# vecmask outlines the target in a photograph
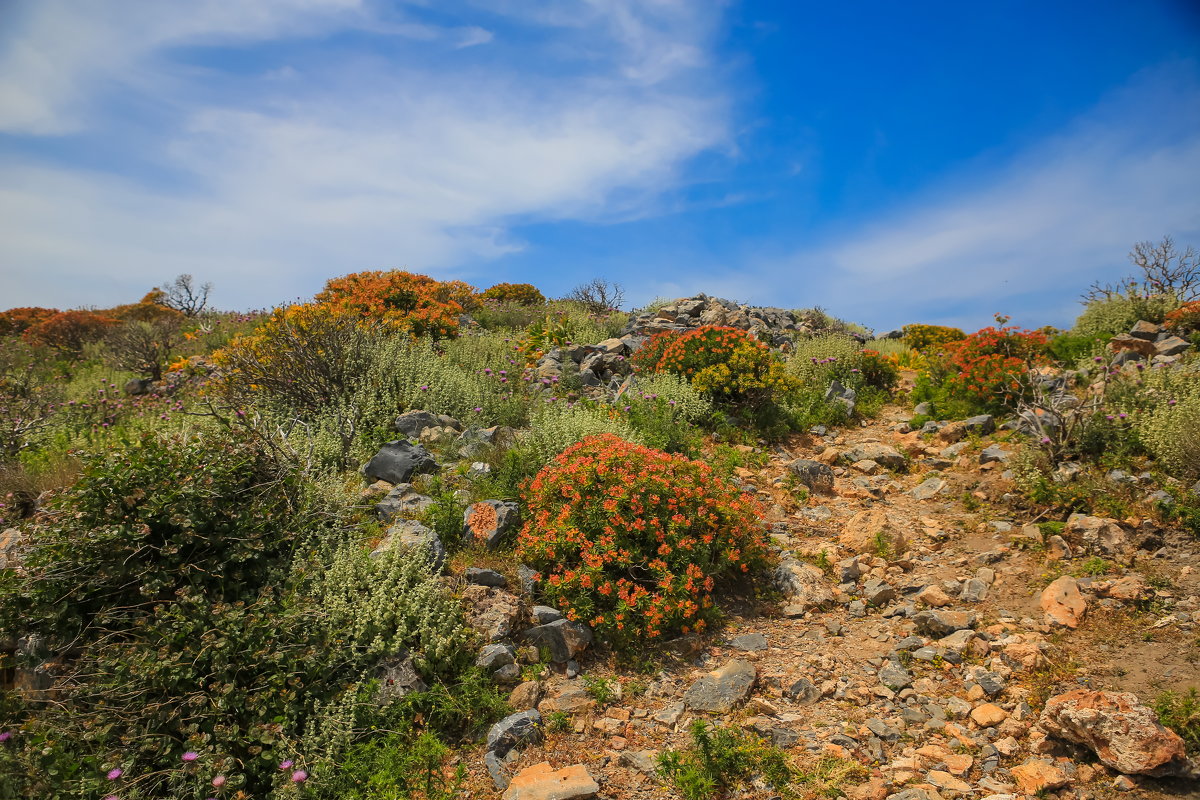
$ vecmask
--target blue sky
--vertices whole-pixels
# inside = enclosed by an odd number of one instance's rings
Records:
[[[1200,14],[1192,2],[768,2],[476,0],[431,3],[376,0],[9,0],[0,3],[0,305],[105,306],[127,301],[182,272],[213,282],[221,308],[262,307],[313,295],[329,276],[393,266],[474,284],[528,280],[553,296],[597,275],[622,282],[633,303],[703,291],[757,304],[821,307],[882,330],[915,320],[981,327],[999,310],[1025,325],[1069,324],[1088,283],[1125,274],[1131,244],[1168,235],[1200,246]]]

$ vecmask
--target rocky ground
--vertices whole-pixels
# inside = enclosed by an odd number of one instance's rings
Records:
[[[513,685],[512,704],[519,713],[495,727],[477,752],[465,754],[470,796],[516,798],[666,798],[676,796],[654,773],[655,753],[688,745],[688,723],[697,716],[752,730],[784,749],[801,765],[824,764],[827,780],[797,787],[801,797],[837,787],[853,800],[1056,797],[1200,797],[1200,780],[1176,736],[1157,726],[1147,706],[1160,692],[1200,686],[1200,541],[1141,519],[1074,518],[1057,536],[1046,536],[1017,505],[1005,462],[1015,447],[985,421],[952,425],[932,434],[905,432],[910,411],[894,406],[863,428],[802,435],[747,460],[762,465],[738,470],[738,479],[765,502],[781,559],[778,595],[729,603],[726,625],[709,635],[675,640],[642,662],[617,659],[561,626],[551,608],[528,608],[515,573],[505,580],[451,566],[471,582],[465,593],[477,626],[500,644],[488,664]],[[775,797],[765,786],[737,796]],[[544,664],[546,645],[553,645],[558,663]],[[500,559],[486,566],[509,571]]]

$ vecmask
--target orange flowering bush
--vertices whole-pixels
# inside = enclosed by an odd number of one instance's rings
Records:
[[[74,310],[57,313],[26,329],[22,335],[29,343],[46,345],[66,354],[79,354],[85,344],[99,340],[114,326],[120,323],[116,319],[90,311]]]
[[[18,307],[0,313],[0,335],[19,334],[43,321],[61,312],[55,309],[36,307]]]
[[[1200,300],[1186,303],[1165,316],[1165,326],[1174,332],[1186,332],[1200,329]]]
[[[359,272],[329,280],[323,291],[316,295],[315,302],[339,314],[382,321],[394,328],[404,330],[418,336],[430,335],[436,338],[449,337],[457,333],[459,315],[464,312],[464,305],[474,305],[475,289],[460,281],[440,282],[430,277],[397,270]]]
[[[484,299],[505,303],[512,303],[528,306],[545,304],[545,297],[534,285],[526,283],[501,283],[493,286],[484,291],[482,295]]]
[[[1045,333],[1010,327],[987,327],[959,341],[945,344],[945,382],[950,391],[988,409],[1011,408],[1023,391],[1023,379],[1031,368],[1048,363],[1047,356],[1049,341]]]
[[[638,371],[651,373],[664,372],[678,375],[691,382],[694,387],[717,400],[747,407],[760,406],[768,403],[779,394],[798,388],[799,382],[770,351],[765,344],[754,339],[745,331],[733,327],[703,326],[683,333],[667,332],[654,336],[633,355],[633,365]]]
[[[703,630],[715,615],[712,593],[717,581],[762,566],[766,553],[760,509],[753,499],[717,477],[707,464],[627,442],[609,433],[591,436],[567,449],[535,476],[522,492],[527,517],[518,539],[518,556],[539,571],[543,594],[571,619],[584,622],[616,643]]]

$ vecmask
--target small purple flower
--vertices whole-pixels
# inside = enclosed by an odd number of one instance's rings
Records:
[[[1099,356],[1095,356],[1093,360],[1097,363],[1102,363],[1103,359],[1103,358]]]
[[[294,763],[292,759],[287,759],[280,763],[279,768],[281,770],[286,770],[292,767]]]
[[[1044,444],[1050,444],[1052,440],[1048,437],[1043,437],[1040,441]]]
[[[293,771],[290,779],[295,783],[302,783],[307,780],[308,774],[304,769]]]
[[[476,413],[479,413],[483,411],[484,410],[480,407],[477,407],[472,410]]]
[[[1122,412],[1118,415],[1120,419],[1126,419],[1128,415],[1124,412]]]
[[[225,785],[226,781],[226,777],[222,774],[218,774],[213,778],[211,782],[214,787],[219,788]]]
[[[112,781],[119,779],[123,774],[123,770],[118,767],[110,770],[107,774],[107,780]]]
[[[0,743],[4,743],[11,739],[12,735],[12,731],[4,731],[0,733]]]
[[[199,758],[199,754],[193,751],[186,751],[182,756],[182,760],[187,763],[190,763],[195,761]]]

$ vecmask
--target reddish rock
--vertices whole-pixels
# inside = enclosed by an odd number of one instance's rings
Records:
[[[1011,768],[1010,772],[1017,783],[1022,792],[1031,795],[1064,787],[1069,784],[1069,779],[1065,772],[1047,761],[1037,760],[1033,760]]]
[[[555,771],[548,762],[542,762],[524,769],[513,778],[503,796],[503,800],[569,800],[592,797],[598,793],[599,786],[583,765],[574,765]]]
[[[1179,735],[1159,724],[1153,711],[1140,703],[1134,694],[1078,689],[1050,698],[1038,723],[1049,735],[1091,748],[1103,764],[1123,773],[1159,776],[1187,773],[1188,769],[1184,743]]]
[[[1062,576],[1050,584],[1042,593],[1040,601],[1046,623],[1053,627],[1077,628],[1087,610],[1086,602],[1079,591],[1077,581],[1071,576]]]
[[[975,708],[970,713],[970,718],[978,725],[983,728],[992,727],[1005,721],[1010,715],[1000,707],[990,703],[986,703]]]

